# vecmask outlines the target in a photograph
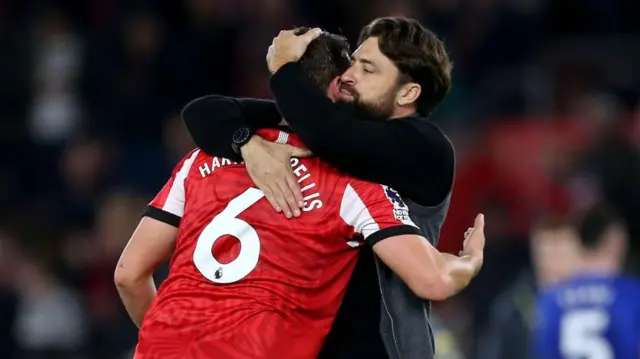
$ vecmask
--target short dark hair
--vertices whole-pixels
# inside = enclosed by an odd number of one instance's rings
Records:
[[[624,221],[612,207],[604,203],[597,203],[589,208],[579,216],[577,223],[577,227],[582,247],[588,250],[598,248],[603,242],[605,233],[613,226],[618,226],[625,227]]]
[[[442,101],[451,87],[451,71],[453,66],[450,60],[443,43],[434,33],[420,24],[417,20],[400,17],[385,17],[376,19],[363,28],[359,37],[358,46],[371,37],[377,37],[380,51],[395,64],[401,73],[400,83],[416,82],[421,85],[422,90],[417,102],[417,112],[424,116],[428,116]]]
[[[323,32],[320,36],[310,43],[304,54],[300,60],[300,64],[315,86],[324,91],[335,77],[342,75],[350,65],[350,47],[349,43],[345,37],[327,32]],[[311,30],[307,27],[299,27],[294,30],[295,35],[301,35]]]
[[[533,232],[544,231],[560,231],[569,228],[573,229],[574,228],[573,224],[566,218],[562,216],[550,215],[552,216],[544,216],[536,219],[533,224],[532,229]]]

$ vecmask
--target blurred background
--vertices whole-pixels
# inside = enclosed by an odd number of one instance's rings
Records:
[[[0,351],[2,358],[79,358],[108,359],[129,358],[137,335],[118,298],[113,282],[114,266],[147,201],[161,188],[175,163],[194,146],[181,124],[179,110],[192,98],[212,93],[270,98],[264,55],[277,31],[301,25],[319,25],[355,41],[360,28],[376,16],[405,15],[420,19],[444,39],[455,64],[453,90],[434,116],[456,144],[458,167],[452,204],[441,238],[440,249],[454,252],[460,248],[462,235],[478,211],[486,213],[488,245],[483,272],[465,293],[436,307],[439,358],[495,359],[497,346],[515,350],[503,358],[520,359],[533,318],[532,303],[544,256],[530,256],[530,238],[561,234],[531,229],[539,217],[562,219],[600,199],[613,203],[628,221],[631,243],[629,271],[639,270],[640,229],[640,161],[640,2],[634,0],[175,0],[137,1],[101,0],[69,1],[0,0],[0,313]]]

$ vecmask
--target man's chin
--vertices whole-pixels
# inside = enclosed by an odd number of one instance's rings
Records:
[[[351,94],[344,91],[340,91],[339,102],[348,103],[352,103],[356,101],[355,97]]]

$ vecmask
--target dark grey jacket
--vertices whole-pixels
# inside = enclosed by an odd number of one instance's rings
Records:
[[[430,314],[430,302],[422,299],[415,295],[397,275],[380,260],[376,258],[379,285],[381,293],[381,313],[380,330],[384,344],[390,359],[430,359],[434,357],[434,346],[433,335],[429,320]],[[444,222],[449,205],[451,194],[439,205],[434,207],[423,207],[407,200],[412,221],[421,228],[423,235],[436,245],[439,238],[441,228]]]

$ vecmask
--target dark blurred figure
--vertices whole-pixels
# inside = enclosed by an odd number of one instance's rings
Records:
[[[103,188],[107,183],[106,179],[109,172],[109,159],[108,146],[102,139],[85,137],[76,139],[67,143],[58,159],[58,171],[53,175],[46,176],[50,186],[44,189],[45,193],[44,197],[49,200],[48,204],[53,216],[58,223],[69,223],[73,226],[87,227],[92,224],[95,208],[95,200],[103,197]]]
[[[187,0],[182,2],[183,9],[186,15],[184,25],[166,34],[166,50],[162,54],[161,95],[165,102],[175,108],[180,108],[190,99],[210,93],[224,93],[229,91],[236,80],[233,76],[237,58],[233,57],[233,50],[237,45],[237,37],[238,29],[242,24],[238,18],[243,6],[238,6],[231,0],[212,1],[206,0]]]
[[[570,189],[573,196],[574,210],[580,212],[600,201],[605,201],[617,209],[627,223],[631,240],[630,249],[633,258],[638,258],[640,254],[640,224],[636,219],[640,213],[640,159],[637,148],[628,140],[626,123],[621,120],[622,116],[619,104],[611,97],[600,95],[586,98],[578,104],[577,115],[587,132],[588,146],[579,160],[577,171],[575,176],[570,183]],[[636,261],[634,271],[640,271]]]
[[[530,246],[533,268],[523,271],[519,277],[509,288],[497,297],[491,307],[491,313],[488,325],[479,339],[477,359],[489,358],[494,359],[523,359],[530,358],[531,349],[530,340],[534,322],[535,303],[537,288],[553,284],[572,275],[579,265],[580,261],[577,233],[571,224],[565,221],[553,220],[548,222],[540,223],[534,228],[531,234]]]
[[[91,319],[94,324],[90,341],[89,357],[93,359],[111,359],[122,355],[137,342],[136,328],[130,324],[127,314],[121,305],[116,291],[113,285],[113,271],[121,251],[138,222],[141,208],[146,204],[143,199],[124,191],[117,191],[107,194],[97,213],[93,236],[92,243],[76,242],[75,246],[84,247],[87,251],[76,251],[76,255],[81,257],[75,259],[84,261],[83,283],[87,304],[91,314]]]
[[[17,347],[13,333],[13,327],[17,314],[18,297],[13,284],[12,272],[17,264],[16,261],[15,239],[10,237],[5,233],[0,230],[0,353],[3,353],[3,357],[10,359],[17,359]]]
[[[95,117],[89,127],[92,131],[118,138],[126,144],[139,140],[160,142],[160,134],[158,125],[164,107],[156,103],[161,93],[159,85],[161,78],[160,57],[162,28],[160,22],[152,12],[138,12],[127,16],[124,21],[124,26],[117,32],[117,36],[89,45],[88,54],[84,71],[85,100]]]
[[[29,359],[62,359],[73,358],[82,353],[88,331],[85,312],[78,294],[56,277],[55,273],[46,261],[37,256],[28,255],[20,257],[13,269],[13,284],[16,290],[18,300],[12,333],[19,348],[18,358]]]

